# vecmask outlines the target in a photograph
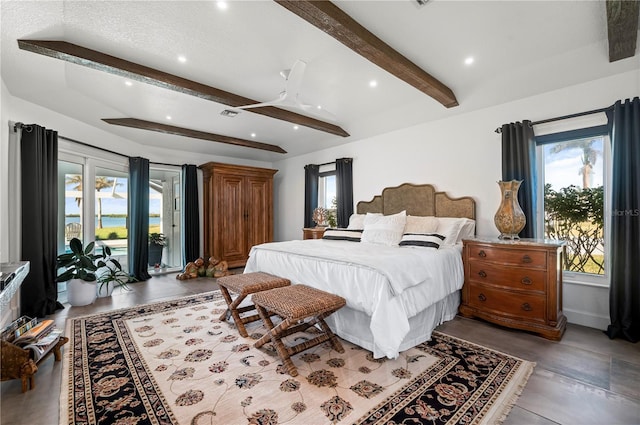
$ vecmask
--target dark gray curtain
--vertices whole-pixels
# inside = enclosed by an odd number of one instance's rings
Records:
[[[353,214],[353,174],[352,172],[353,158],[342,158],[336,160],[336,188],[337,210],[337,226],[341,228],[346,228],[348,225],[350,216]]]
[[[182,180],[183,184],[182,193],[182,204],[183,228],[182,230],[184,251],[183,265],[195,260],[200,256],[199,247],[200,246],[199,211],[197,173],[197,167],[194,165],[185,165],[182,166]]]
[[[314,227],[317,224],[313,221],[312,217],[314,209],[318,206],[318,190],[319,166],[314,164],[305,165],[305,193],[304,226],[306,228]]]
[[[612,177],[611,258],[610,307],[610,315],[611,323],[606,331],[607,335],[612,339],[617,337],[636,342],[640,339],[640,269],[639,265],[640,255],[640,101],[638,97],[631,100],[615,102],[612,113],[608,113],[612,129],[611,137],[613,158],[612,163]]]
[[[501,127],[502,141],[502,179],[506,181],[513,180],[522,180],[518,195],[518,201],[526,217],[526,224],[519,236],[525,238],[536,238],[536,186],[535,161],[535,139],[530,120],[520,122],[505,124]]]
[[[148,259],[149,213],[149,160],[139,157],[129,157],[129,225],[128,252],[129,274],[133,276],[140,281],[147,280],[151,277],[148,272]]]
[[[21,184],[22,246],[21,259],[30,262],[30,271],[21,285],[21,314],[31,317],[43,317],[65,307],[57,301],[56,263],[57,257],[57,208],[58,136],[56,132],[34,124],[23,126],[20,144],[21,160]]]

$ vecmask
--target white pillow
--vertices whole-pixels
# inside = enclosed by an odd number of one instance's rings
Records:
[[[406,210],[396,214],[387,216],[376,214],[367,214],[364,221],[364,229],[361,240],[363,242],[379,244],[391,246],[397,246],[402,238],[406,222]]]
[[[408,215],[406,221],[404,233],[422,233],[427,234],[436,232],[439,223],[437,218],[432,216],[416,216]]]
[[[350,229],[360,229],[360,230],[364,229],[364,221],[366,214],[359,214],[355,213],[350,216],[349,221],[347,228]]]
[[[443,245],[454,245],[460,242],[464,238],[469,238],[474,236],[475,232],[475,221],[467,218],[437,217],[438,223],[437,233],[446,236]]]

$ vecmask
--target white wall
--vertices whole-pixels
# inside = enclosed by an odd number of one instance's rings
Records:
[[[483,236],[495,236],[499,234],[493,223],[493,216],[499,204],[500,191],[496,182],[501,179],[501,136],[493,131],[502,124],[527,119],[533,121],[606,107],[618,100],[640,95],[640,70],[629,72],[453,117],[423,124],[275,163],[274,168],[278,169],[275,186],[275,240],[300,239],[302,234],[304,207],[304,164],[329,162],[341,157],[353,157],[354,201],[369,200],[385,187],[405,183],[431,183],[451,196],[473,196],[477,204],[477,234]],[[564,283],[564,309],[570,322],[601,328],[608,324],[608,288],[579,285]]]

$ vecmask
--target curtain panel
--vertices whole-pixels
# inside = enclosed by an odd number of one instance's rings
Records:
[[[184,251],[183,249],[183,266],[200,257],[200,238],[199,215],[198,187],[197,174],[197,166],[186,164],[182,166],[182,209],[183,223],[182,230]]]
[[[20,143],[21,169],[21,229],[22,251],[21,259],[30,262],[30,271],[21,285],[21,314],[31,317],[43,317],[63,308],[62,304],[57,301],[57,261],[58,175],[58,135],[56,131],[33,124],[23,125]]]
[[[636,343],[640,338],[640,268],[637,263],[640,258],[640,99],[636,96],[633,100],[617,101],[614,105],[612,111],[607,113],[611,127],[612,159],[612,184],[611,250],[610,313],[611,323],[605,331],[610,338],[623,338]]]
[[[129,273],[140,281],[147,280],[151,277],[148,272],[148,264],[149,245],[148,241],[149,235],[149,163],[148,159],[137,157],[130,157],[129,160],[129,229],[128,252]]]
[[[317,224],[313,221],[312,217],[314,209],[318,207],[318,195],[319,173],[319,166],[314,164],[309,164],[305,166],[305,195],[304,218],[304,227],[307,228],[313,227]]]
[[[526,218],[526,224],[519,236],[525,238],[536,238],[536,187],[537,183],[535,169],[535,139],[530,120],[520,122],[505,124],[501,127],[502,143],[502,179],[506,181],[513,180],[523,180],[517,198]]]
[[[336,160],[336,189],[337,211],[337,226],[340,228],[346,228],[348,225],[350,216],[353,214],[353,174],[352,170],[353,160],[352,158],[342,158]]]

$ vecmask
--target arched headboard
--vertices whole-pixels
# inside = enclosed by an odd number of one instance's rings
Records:
[[[382,194],[376,196],[370,201],[359,201],[356,208],[357,214],[374,213],[381,213],[385,215],[394,214],[405,210],[407,215],[422,216],[455,217],[475,219],[475,200],[469,196],[457,198],[451,198],[444,192],[437,192],[432,184],[424,184],[418,185],[406,183],[396,187],[390,187],[383,189]]]

